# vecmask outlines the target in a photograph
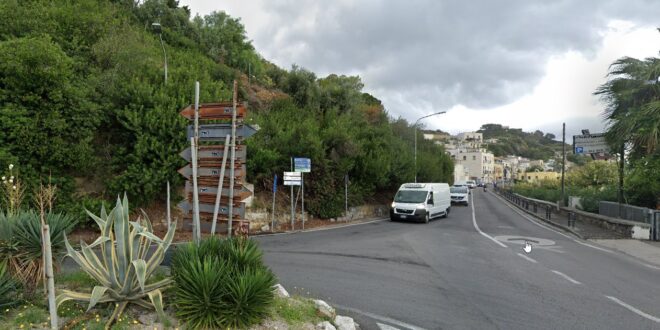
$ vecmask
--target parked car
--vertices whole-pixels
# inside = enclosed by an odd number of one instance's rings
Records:
[[[473,180],[470,180],[466,181],[467,186],[471,189],[477,188],[476,187],[476,182]]]
[[[469,206],[469,196],[470,192],[468,187],[466,186],[451,186],[450,189],[451,202],[452,204],[456,204],[460,203],[461,204],[465,204],[465,206]]]
[[[450,189],[448,183],[406,183],[401,186],[397,192],[391,205],[390,212],[390,218],[392,221],[399,220],[414,220],[428,223],[430,219],[441,217],[447,217],[450,211],[451,204]]]

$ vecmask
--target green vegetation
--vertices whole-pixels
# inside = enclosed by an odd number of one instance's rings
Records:
[[[239,238],[222,240],[212,237],[202,241],[198,244],[190,243],[177,249],[173,258],[172,267],[175,283],[175,303],[177,317],[193,329],[234,328],[246,328],[259,322],[268,315],[274,300],[273,286],[276,282],[275,275],[263,264],[262,254],[255,241]]]
[[[322,217],[337,217],[343,209],[341,187],[345,173],[351,177],[350,201],[357,204],[371,199],[376,191],[393,191],[400,183],[413,180],[413,130],[408,122],[390,119],[379,100],[363,92],[361,78],[332,75],[319,79],[311,72],[295,66],[288,72],[261,58],[249,41],[240,20],[221,12],[191,19],[188,8],[178,6],[177,1],[106,1],[86,0],[67,2],[7,0],[0,3],[0,12],[9,13],[0,23],[0,131],[0,167],[20,163],[28,195],[42,178],[50,177],[59,190],[58,209],[87,220],[82,207],[100,207],[102,202],[126,191],[136,205],[145,205],[165,198],[163,191],[167,181],[180,186],[184,179],[175,171],[186,163],[177,155],[187,144],[185,133],[186,121],[177,114],[179,110],[193,101],[194,81],[201,83],[200,102],[229,100],[233,79],[239,79],[239,98],[250,102],[249,121],[264,128],[249,141],[248,178],[259,190],[271,186],[272,174],[288,169],[290,156],[312,157],[313,171],[306,183],[309,212]],[[419,180],[450,182],[453,172],[452,163],[440,147],[420,139],[418,162]],[[163,54],[158,34],[150,28],[153,22],[160,22],[168,61],[168,82],[163,77]]]
[[[300,328],[302,324],[306,323],[317,324],[325,319],[319,316],[312,300],[299,297],[294,297],[286,299],[277,297],[275,300],[272,311],[273,317],[277,319],[283,319],[291,328]]]
[[[550,133],[544,133],[538,130],[533,133],[524,132],[520,129],[508,128],[498,124],[484,124],[478,132],[483,133],[483,139],[497,139],[497,143],[489,143],[486,148],[493,153],[496,157],[511,155],[516,155],[532,159],[538,159],[547,160],[554,157],[556,152],[562,151],[562,145],[561,141],[555,141],[555,136]],[[567,145],[567,150],[570,151],[571,147]]]
[[[41,223],[40,216],[33,211],[20,211],[14,214],[8,214],[0,213],[0,257],[8,262],[8,266],[12,274],[21,281],[28,293],[32,292],[37,284],[42,280],[44,273],[42,251]],[[65,234],[70,232],[75,225],[75,218],[62,214],[46,213],[45,220],[49,225],[53,258],[56,262],[65,253]]]
[[[174,236],[176,222],[171,226],[163,239],[156,237],[147,216],[134,222],[129,222],[129,207],[128,200],[125,195],[123,201],[118,198],[116,206],[108,214],[103,207],[99,216],[89,213],[99,226],[101,234],[97,240],[90,245],[81,242],[81,252],[75,251],[66,239],[65,241],[68,254],[85,272],[96,280],[99,285],[94,286],[91,293],[82,293],[63,289],[57,298],[57,304],[72,300],[89,302],[88,311],[98,303],[115,303],[115,309],[105,325],[108,327],[121,318],[125,308],[129,303],[148,308],[155,308],[161,320],[165,320],[161,289],[167,286],[173,281],[169,277],[153,283],[149,282],[151,276],[160,264]],[[92,248],[100,246],[100,258]],[[151,243],[156,245],[155,251],[151,252]]]
[[[16,281],[12,278],[7,267],[7,262],[3,260],[0,264],[0,319],[2,316],[2,311],[8,307],[17,303],[15,298],[17,289],[17,285]]]

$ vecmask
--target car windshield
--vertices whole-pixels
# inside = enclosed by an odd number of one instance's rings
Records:
[[[395,196],[394,201],[402,203],[423,203],[426,201],[427,191],[413,190],[399,190]]]
[[[467,193],[468,191],[466,187],[451,187],[450,190],[451,193]]]

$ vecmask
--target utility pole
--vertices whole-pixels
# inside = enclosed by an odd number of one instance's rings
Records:
[[[415,170],[414,177],[414,182],[417,183],[417,126],[420,120],[433,116],[443,114],[447,112],[445,111],[440,111],[442,112],[438,112],[423,116],[416,120],[416,121],[413,126],[414,126],[414,172]]]
[[[623,212],[623,208],[622,203],[623,205],[624,175],[625,153],[625,143],[622,143],[621,146],[620,153],[619,176],[618,202],[619,206],[618,214],[619,218],[622,218]]]
[[[565,146],[566,145],[565,140],[565,123],[563,123],[562,134],[562,158],[561,179],[561,205],[565,206],[565,170],[566,155]]]

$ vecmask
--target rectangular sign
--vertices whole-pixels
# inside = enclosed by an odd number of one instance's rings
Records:
[[[296,172],[300,172],[307,173],[311,172],[311,159],[307,158],[294,158],[294,171]]]
[[[301,173],[299,172],[284,172],[284,180],[300,180],[301,178]]]
[[[198,192],[201,196],[203,194],[215,196],[218,192],[217,185],[217,178],[214,186],[206,186],[198,185]],[[234,194],[243,196],[247,194],[248,196],[252,193],[242,185],[240,186],[234,189]],[[193,188],[192,182],[186,180],[185,187],[185,191],[186,195],[192,194]],[[222,196],[229,196],[229,187],[222,187]]]
[[[299,180],[284,180],[284,185],[287,186],[301,186],[301,181]]]
[[[273,193],[276,193],[277,191],[277,181],[278,177],[276,173],[274,176],[273,187]]]
[[[224,145],[203,145],[198,147],[198,160],[204,160],[208,159],[211,160],[222,160],[224,152]],[[246,146],[237,144],[235,154],[236,159],[241,160],[246,160]],[[192,148],[188,147],[179,154],[183,158],[188,162],[192,161],[191,149]],[[228,149],[228,160],[231,156],[231,151],[232,150]]]
[[[224,102],[222,103],[207,103],[199,105],[199,119],[204,120],[227,119],[232,119],[233,103],[229,102]],[[180,111],[180,115],[190,120],[193,120],[195,116],[195,112],[194,105],[189,105]],[[244,118],[247,108],[241,104],[237,104],[237,118]]]
[[[224,141],[227,135],[231,135],[231,124],[207,124],[203,125],[199,125],[199,137],[200,141]],[[250,137],[258,131],[255,127],[245,124],[239,124],[236,128],[237,139],[243,138],[244,139]],[[188,139],[194,136],[194,125],[189,125],[187,129],[187,135]]]
[[[199,206],[200,216],[205,215],[212,215],[214,211],[215,205],[214,203],[201,203],[200,201]],[[242,203],[234,204],[233,211],[233,215],[241,218],[245,218],[245,203],[240,202]],[[186,201],[182,201],[178,206],[182,209],[184,215],[192,214],[193,210],[192,204]],[[218,213],[220,215],[228,216],[228,205],[220,205]]]
[[[610,152],[604,133],[599,133],[595,134],[575,135],[573,137],[573,145],[575,154],[587,154],[606,153]]]
[[[219,178],[221,170],[222,169],[214,167],[212,168],[199,167],[197,171],[198,177],[215,177]],[[188,178],[192,176],[192,166],[193,165],[189,164],[183,167],[177,171],[185,177]],[[245,172],[243,166],[235,167],[234,174],[235,178],[244,176]],[[225,173],[225,178],[229,178],[230,170],[226,168]]]

